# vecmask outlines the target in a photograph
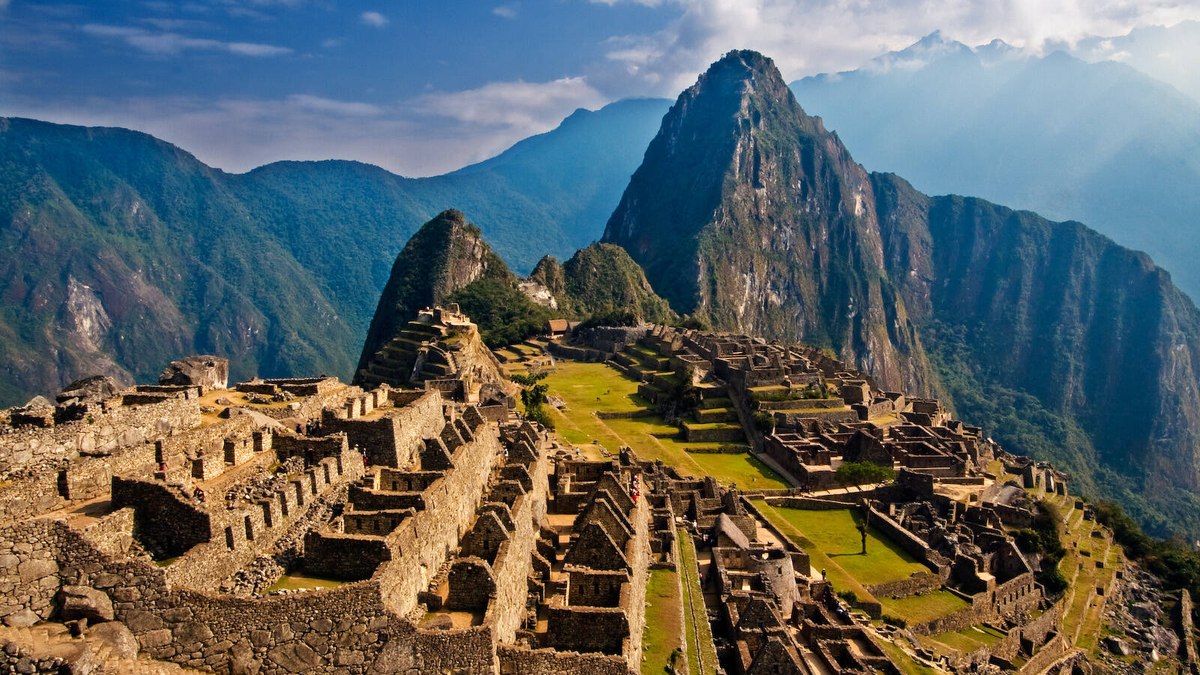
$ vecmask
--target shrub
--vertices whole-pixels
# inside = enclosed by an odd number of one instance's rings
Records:
[[[774,416],[766,412],[759,411],[754,413],[753,417],[754,425],[764,436],[769,435],[774,432],[775,426],[775,421]]]
[[[884,623],[890,625],[900,628],[907,628],[907,621],[903,618],[894,616],[887,614],[883,614],[881,618]]]

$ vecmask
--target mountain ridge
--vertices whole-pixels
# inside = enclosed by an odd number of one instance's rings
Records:
[[[781,90],[766,57],[733,51],[711,67],[673,106],[607,226],[605,240],[625,246],[655,287],[673,287],[672,307],[709,317],[718,328],[826,344],[886,385],[912,386],[912,378],[922,378],[927,391],[949,391],[949,399],[1003,438],[1006,446],[1063,463],[1086,489],[1122,498],[1155,533],[1200,532],[1194,492],[1200,482],[1200,310],[1145,253],[1128,250],[1077,222],[1054,223],[1030,211],[1017,211],[973,197],[928,197],[894,174],[867,174],[836,137]],[[778,329],[767,313],[779,307],[803,317],[795,333]],[[722,148],[716,162],[696,161],[690,143]],[[887,367],[898,358],[910,358],[911,375]],[[661,263],[674,254],[687,260]]]

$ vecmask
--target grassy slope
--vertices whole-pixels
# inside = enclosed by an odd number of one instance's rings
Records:
[[[780,489],[788,486],[777,474],[757,460],[745,454],[692,454],[687,449],[711,444],[690,444],[676,439],[677,429],[654,417],[640,417],[625,419],[601,419],[592,412],[632,412],[642,409],[643,402],[636,395],[637,383],[611,367],[601,364],[560,362],[546,380],[550,387],[550,394],[562,398],[566,405],[562,411],[556,410],[552,413],[559,432],[568,442],[582,445],[596,440],[613,452],[623,445],[631,446],[643,460],[660,459],[686,473],[698,477],[710,475],[727,484],[734,483],[743,488]]]

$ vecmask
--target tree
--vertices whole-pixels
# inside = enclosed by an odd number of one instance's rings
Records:
[[[516,374],[510,375],[510,379],[522,387],[521,398],[526,418],[539,423],[549,429],[554,429],[553,422],[545,409],[544,405],[548,400],[548,385],[540,381],[549,373],[544,372],[531,372],[527,374]]]
[[[835,472],[835,479],[838,484],[845,486],[883,483],[895,479],[895,473],[893,469],[870,462],[844,462]]]

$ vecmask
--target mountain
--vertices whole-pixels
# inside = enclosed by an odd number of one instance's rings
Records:
[[[1145,254],[1133,252],[1076,222],[1054,223],[1028,211],[1016,211],[975,198],[926,196],[895,175],[865,172],[820,120],[805,114],[769,59],[752,52],[731,52],[711,67],[671,108],[607,226],[604,240],[624,246],[676,309],[710,319],[717,327],[829,345],[886,385],[924,383],[924,390],[948,394],[947,401],[1009,448],[1063,464],[1085,492],[1118,498],[1154,532],[1200,533],[1200,510],[1194,492],[1200,485],[1200,311]]]
[[[1200,231],[1195,227],[1200,208],[1200,102],[1126,64],[1109,61],[1088,63],[1061,52],[1033,58],[998,42],[973,49],[934,33],[906,50],[881,57],[855,71],[810,77],[791,84],[808,111],[823,118],[871,169],[899,173],[924,192],[970,194],[1038,212],[1050,218],[1080,220],[1123,245],[1150,253],[1193,298],[1200,298],[1200,271],[1191,261],[1200,248]],[[1136,32],[1125,41],[1143,45],[1146,36]]]
[[[481,279],[493,280],[503,284],[514,284],[516,280],[504,263],[483,240],[481,231],[459,211],[447,210],[423,225],[408,241],[394,262],[391,274],[384,288],[366,336],[356,372],[359,376],[374,354],[401,331],[421,310],[446,303],[454,293]]]
[[[606,320],[628,313],[638,320],[665,322],[675,318],[666,301],[654,293],[640,267],[618,246],[595,243],[578,251],[564,266],[548,255],[541,260],[530,278],[520,281],[486,243],[480,230],[459,211],[447,210],[420,227],[397,257],[373,317],[356,370],[355,383],[369,384],[378,380],[381,372],[395,371],[397,351],[405,351],[412,342],[411,325],[423,308],[456,304],[476,324],[485,343],[492,347],[507,345],[543,331],[551,318],[586,319],[600,314]],[[414,364],[412,354],[399,361],[409,368]]]
[[[143,134],[114,129],[84,129],[9,118],[0,122],[0,243],[6,253],[0,261],[0,399],[9,404],[21,402],[34,393],[50,391],[82,375],[105,374],[124,380],[154,381],[165,363],[190,353],[216,353],[232,358],[234,376],[347,370],[351,364],[343,345],[354,335],[318,278],[289,255],[282,243],[258,226],[256,218],[230,188],[227,175],[203,165],[186,152]]]
[[[1181,21],[1171,26],[1145,26],[1136,28],[1126,35],[1118,36],[1085,38],[1076,43],[1070,53],[1087,61],[1112,60],[1121,62],[1171,85],[1200,102],[1200,79],[1194,66],[1200,56],[1197,47],[1200,43],[1200,21]]]
[[[732,52],[709,69],[670,109],[606,227],[603,241],[623,246],[677,311],[703,318],[718,328],[832,347],[888,387],[931,392],[930,367],[904,306],[883,270],[883,244],[874,210],[871,179],[820,121],[805,114],[770,60],[754,52]]]
[[[125,381],[152,380],[167,361],[195,352],[229,356],[234,379],[325,372],[349,378],[381,291],[403,242],[424,222],[452,205],[473,216],[499,252],[518,270],[529,270],[546,253],[566,257],[597,236],[668,104],[660,100],[632,100],[573,114],[554,131],[527,139],[495,158],[444,176],[411,180],[356,161],[280,162],[237,176],[208,167],[183,150],[138,132],[52,124],[25,119],[0,119],[0,238],[6,254],[0,265],[0,406],[18,404],[86,375],[104,373]]]
[[[649,322],[666,323],[675,318],[666,300],[657,295],[648,281],[642,268],[619,246],[597,242],[579,250],[563,265],[550,256],[541,259],[529,279],[541,285],[556,299],[555,305],[566,314],[579,318],[600,314],[628,311]]]

